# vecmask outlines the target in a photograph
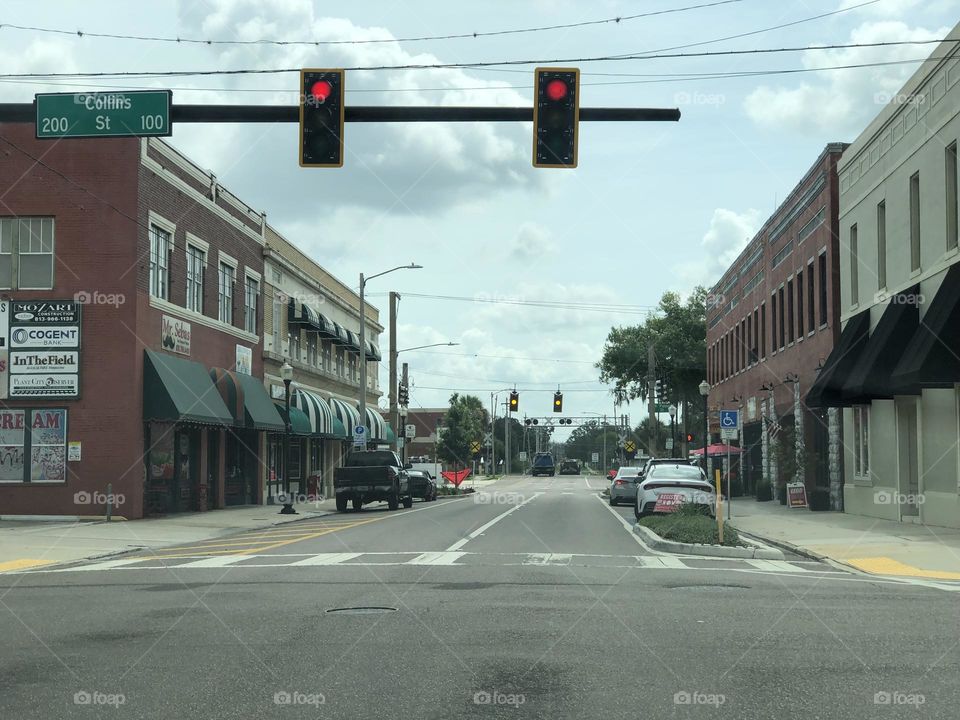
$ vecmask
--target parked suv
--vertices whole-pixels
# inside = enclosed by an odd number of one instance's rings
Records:
[[[535,477],[539,475],[554,476],[555,470],[554,459],[550,453],[537,453],[534,458],[531,473],[531,475]]]

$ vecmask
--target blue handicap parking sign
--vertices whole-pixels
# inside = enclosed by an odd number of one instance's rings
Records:
[[[720,410],[720,425],[721,429],[735,429],[739,428],[739,417],[738,419],[739,411],[737,410]]]

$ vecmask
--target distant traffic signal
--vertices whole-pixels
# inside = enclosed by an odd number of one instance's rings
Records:
[[[408,386],[401,382],[398,386],[398,402],[400,405],[407,406],[409,401],[409,397]]]
[[[534,167],[575,168],[577,164],[577,150],[579,111],[579,70],[575,68],[536,68],[535,73],[534,128],[533,145],[533,163]]]
[[[553,412],[562,412],[563,408],[563,396],[561,392],[557,392],[554,394],[553,407]]]
[[[301,167],[343,167],[344,95],[344,69],[303,69],[300,74],[300,154],[299,163]]]
[[[510,395],[509,404],[509,410],[512,412],[516,412],[518,409],[519,399],[519,395],[517,391],[512,391]]]
[[[691,432],[686,434],[686,439],[687,443],[690,443],[694,441],[694,436]]]

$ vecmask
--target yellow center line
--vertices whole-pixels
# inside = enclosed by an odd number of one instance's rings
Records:
[[[947,571],[928,570],[915,567],[887,557],[869,557],[863,558],[844,559],[844,562],[872,574],[925,578],[944,579],[956,580],[960,579],[960,573]]]
[[[37,567],[51,564],[56,562],[52,560],[34,559],[22,558],[22,559],[0,562],[0,572]]]

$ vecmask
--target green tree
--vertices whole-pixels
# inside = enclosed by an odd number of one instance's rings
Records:
[[[706,290],[698,285],[684,303],[676,292],[665,292],[657,309],[641,325],[611,328],[598,366],[601,381],[614,384],[614,395],[620,400],[640,398],[646,400],[648,396],[648,348],[653,345],[656,357],[657,376],[668,376],[673,391],[672,402],[693,401],[699,397],[698,384],[704,379],[706,370],[705,314]]]
[[[480,399],[471,395],[461,395],[454,393],[450,399],[450,405],[445,415],[437,445],[437,452],[441,459],[458,467],[469,466],[472,461],[469,444],[474,441],[482,441],[489,423],[489,416]]]

